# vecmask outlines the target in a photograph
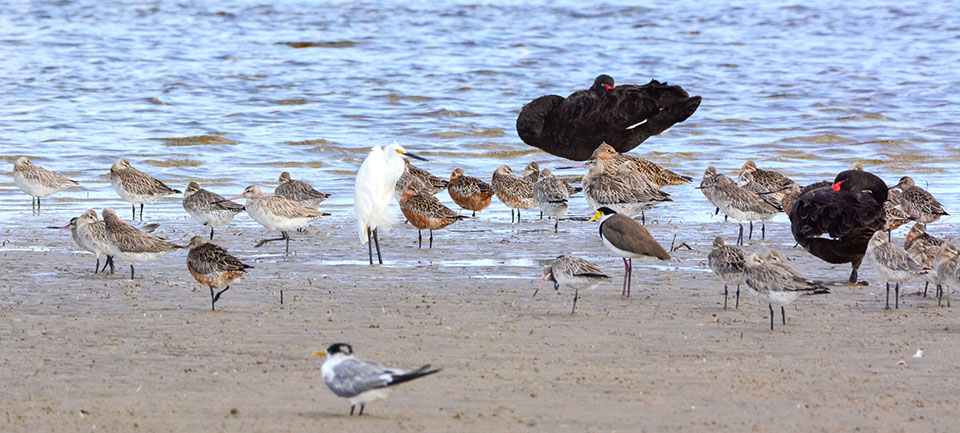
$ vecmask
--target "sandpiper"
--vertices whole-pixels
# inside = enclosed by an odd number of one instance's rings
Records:
[[[889,242],[887,233],[883,231],[876,231],[867,246],[866,255],[867,260],[871,262],[886,282],[886,309],[889,309],[890,282],[895,282],[895,308],[899,308],[899,285],[925,275],[930,269],[915,260],[904,250]]]
[[[498,199],[511,209],[511,222],[514,222],[514,208],[517,212],[516,221],[520,223],[520,210],[532,208],[536,206],[536,202],[533,197],[533,184],[519,177],[515,176],[509,166],[502,165],[493,173],[491,185]]]
[[[940,202],[935,199],[929,192],[922,188],[915,185],[914,180],[908,176],[903,176],[896,185],[890,188],[899,188],[902,192],[900,200],[900,204],[902,208],[909,216],[922,223],[927,224],[937,221],[942,216],[950,215],[943,208]]]
[[[960,250],[952,244],[944,242],[941,246],[938,251],[935,267],[941,286],[938,291],[938,306],[942,306],[942,299],[945,291],[949,290],[953,292],[960,290],[960,260],[957,259],[960,254]],[[950,299],[948,296],[948,306],[950,306]]]
[[[196,221],[205,226],[210,226],[210,240],[214,238],[214,229],[230,224],[237,214],[244,211],[244,207],[237,203],[225,199],[220,195],[201,188],[198,183],[192,181],[187,185],[182,203],[184,210]]]
[[[32,210],[40,211],[40,199],[51,195],[65,189],[78,185],[78,182],[70,179],[39,166],[33,164],[28,157],[24,156],[19,158],[15,161],[13,174],[14,182],[23,192],[31,196],[32,206]]]
[[[775,171],[758,169],[754,160],[746,160],[737,176],[741,176],[745,173],[751,173],[754,181],[768,191],[772,191],[773,197],[779,202],[782,198],[782,191],[791,185],[796,183],[787,177]]]
[[[575,314],[575,309],[579,296],[579,290],[591,290],[604,281],[609,281],[610,277],[602,272],[598,266],[584,259],[568,255],[560,255],[551,264],[543,268],[543,278],[540,285],[534,293],[534,297],[547,281],[553,282],[556,290],[563,286],[576,289],[571,314]]]
[[[77,245],[86,251],[94,253],[97,260],[94,272],[96,274],[101,271],[100,266],[100,256],[106,256],[106,261],[103,268],[104,271],[109,264],[112,274],[114,265],[112,256],[108,254],[109,248],[106,243],[104,223],[97,219],[96,211],[89,209],[83,213],[80,217],[71,218],[67,224],[63,226],[52,226],[48,228],[61,229],[65,229],[69,228],[73,239]]]
[[[433,230],[446,227],[463,218],[456,212],[442,204],[433,194],[416,191],[413,181],[407,185],[399,203],[402,213],[412,225],[418,229],[418,238],[419,244],[418,248],[422,248],[422,229],[429,229],[429,248],[432,248]]]
[[[747,221],[770,219],[782,209],[762,200],[757,194],[740,187],[727,176],[717,176],[714,183],[706,188],[713,188],[712,196],[722,212],[739,222],[739,232],[737,245],[743,245],[743,227],[742,222]]]
[[[189,243],[189,252],[187,258],[187,268],[196,281],[209,287],[211,298],[211,309],[215,311],[215,304],[223,293],[229,289],[232,282],[242,277],[245,272],[253,267],[245,264],[237,258],[230,254],[223,248],[215,244],[205,241],[201,236],[194,236]],[[215,289],[220,290],[215,293]]]
[[[279,184],[275,189],[275,195],[286,198],[306,207],[314,208],[318,208],[323,201],[330,197],[330,194],[318,191],[306,182],[298,180],[292,180],[289,172],[284,171],[280,175],[279,180]]]
[[[739,307],[740,285],[744,283],[744,268],[745,257],[743,252],[739,247],[726,245],[725,240],[718,236],[713,240],[713,249],[708,255],[708,263],[711,270],[718,276],[719,276],[724,284],[724,311],[727,307],[728,285],[736,284],[737,288],[735,309]]]
[[[250,185],[239,195],[225,199],[234,200],[242,197],[246,199],[245,210],[250,217],[269,230],[279,230],[282,236],[278,238],[260,240],[254,247],[259,247],[268,242],[285,240],[285,253],[289,255],[289,231],[303,226],[321,217],[331,215],[321,211],[301,205],[286,198],[263,192],[257,185]]]
[[[783,209],[779,200],[783,195],[782,190],[771,190],[755,181],[753,171],[745,171],[738,177],[738,186],[757,195],[761,200],[773,207]],[[766,219],[761,219],[762,240],[765,240],[765,223]],[[752,239],[752,235],[753,225],[751,220],[750,225],[750,234],[748,238]],[[767,219],[773,218],[773,216],[769,216]]]
[[[754,253],[746,258],[744,266],[745,281],[753,294],[767,300],[770,313],[770,329],[774,330],[774,312],[772,304],[777,303],[781,308],[782,322],[785,326],[785,311],[784,307],[804,295],[829,294],[829,289],[822,285],[791,273],[788,269],[765,261],[759,254]]]
[[[110,178],[113,188],[124,201],[131,203],[133,210],[133,219],[136,220],[136,204],[140,204],[140,221],[143,221],[143,212],[144,204],[156,202],[165,195],[182,193],[181,191],[171,188],[162,182],[143,172],[131,166],[127,160],[120,158],[110,168]]]
[[[590,159],[600,159],[604,164],[605,172],[610,175],[616,175],[623,163],[629,161],[635,163],[631,166],[631,169],[642,175],[658,188],[658,189],[668,185],[679,185],[692,182],[692,177],[681,175],[664,168],[653,162],[637,156],[621,154],[616,151],[614,147],[604,142],[591,155]]]
[[[152,236],[137,229],[120,219],[114,209],[108,207],[102,211],[105,227],[105,237],[111,255],[122,260],[130,263],[131,279],[135,278],[135,271],[133,263],[152,261],[167,253],[184,248],[159,238]]]
[[[916,261],[926,267],[931,269],[935,269],[936,261],[940,248],[944,243],[944,241],[927,233],[925,225],[921,223],[915,223],[911,228],[905,239],[904,250]],[[925,284],[923,296],[926,297],[929,284],[933,283],[935,287],[941,284],[938,272],[928,272],[925,276]]]
[[[555,233],[558,233],[558,227],[559,219],[565,215],[568,211],[568,202],[570,194],[569,185],[559,178],[555,177],[549,169],[543,169],[533,187],[534,198],[538,206],[545,215],[555,218]]]
[[[403,159],[405,166],[405,171],[419,180],[426,187],[423,189],[417,190],[431,195],[435,195],[447,188],[449,181],[434,175],[423,169],[415,166],[407,159]]]
[[[624,216],[633,217],[639,214],[645,224],[644,211],[650,209],[654,206],[663,202],[672,200],[668,194],[660,190],[651,182],[632,168],[633,162],[629,161],[625,162],[618,171],[616,175],[610,175],[605,172],[603,162],[597,159],[587,160],[588,173],[583,177],[582,182],[584,196],[589,206],[596,211],[603,207],[607,207]]]
[[[492,186],[478,178],[469,176],[464,176],[463,169],[455,168],[452,173],[447,188],[449,195],[454,202],[463,209],[471,210],[473,212],[472,216],[476,216],[476,212],[482,210],[490,205],[494,192]]]
[[[625,274],[622,295],[623,300],[629,298],[630,293],[632,270],[632,258],[653,257],[662,260],[669,260],[670,256],[640,223],[629,217],[619,214],[614,210],[608,207],[601,207],[589,221],[602,220],[599,230],[600,237],[607,248],[622,258],[625,266]]]
[[[536,183],[539,179],[541,172],[538,162],[532,161],[526,165],[520,177],[526,181],[532,184]]]

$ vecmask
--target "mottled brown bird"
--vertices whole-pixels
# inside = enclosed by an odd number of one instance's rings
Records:
[[[462,169],[456,168],[452,173],[447,188],[449,195],[457,205],[464,209],[470,210],[473,212],[472,216],[476,216],[476,212],[484,209],[490,205],[494,192],[491,185],[478,178],[469,176],[465,176]]]
[[[430,194],[417,191],[413,181],[407,185],[399,203],[402,213],[412,225],[418,229],[419,248],[422,248],[422,229],[429,229],[429,248],[432,248],[433,230],[446,227],[463,218],[440,202],[437,198]]]
[[[209,287],[211,298],[211,309],[215,311],[215,304],[223,293],[229,289],[232,282],[242,277],[247,270],[254,267],[245,264],[218,245],[205,241],[203,237],[196,236],[191,239],[189,246],[190,250],[187,257],[187,268],[196,281]],[[215,289],[220,290],[215,293]]]
[[[520,209],[531,209],[536,206],[536,202],[533,196],[533,184],[520,177],[515,176],[509,166],[503,165],[496,169],[492,177],[491,185],[498,199],[511,209],[511,222],[514,222],[514,208],[517,212],[516,221],[520,223]]]

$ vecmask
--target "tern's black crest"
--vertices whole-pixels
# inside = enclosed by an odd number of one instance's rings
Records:
[[[345,355],[352,355],[353,351],[352,346],[346,343],[336,343],[329,346],[326,350],[328,356],[338,353],[342,353]]]

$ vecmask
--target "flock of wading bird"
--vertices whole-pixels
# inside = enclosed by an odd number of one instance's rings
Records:
[[[536,207],[557,225],[567,212],[570,196],[582,192],[594,214],[590,220],[602,220],[598,230],[604,246],[623,259],[625,272],[621,297],[630,297],[633,258],[652,257],[667,261],[671,255],[646,231],[644,212],[672,199],[660,188],[693,182],[691,177],[680,175],[642,158],[623,154],[695,113],[702,98],[689,96],[681,87],[653,80],[645,85],[616,85],[612,77],[600,74],[590,88],[567,96],[545,95],[525,104],[517,119],[517,134],[525,143],[564,158],[583,162],[587,170],[578,188],[531,162],[518,177],[505,165],[494,171],[490,184],[455,168],[447,181],[412,165],[407,158],[424,159],[395,144],[372,148],[356,174],[354,207],[360,242],[368,245],[369,264],[373,265],[373,246],[382,265],[377,228],[385,223],[388,207],[395,198],[408,222],[417,228],[422,248],[422,230],[429,230],[429,248],[433,242],[433,232],[464,218],[462,209],[475,213],[485,209],[496,195],[520,219],[520,211]],[[698,187],[717,211],[740,222],[736,245],[743,245],[743,222],[750,223],[748,238],[752,238],[754,220],[761,222],[761,238],[765,237],[765,222],[780,212],[787,213],[796,242],[815,256],[830,263],[852,263],[849,282],[857,283],[857,270],[866,256],[887,282],[887,309],[890,283],[895,284],[895,307],[899,306],[899,284],[918,278],[935,285],[941,303],[945,289],[960,289],[957,247],[926,233],[926,225],[947,214],[939,202],[907,176],[891,187],[858,164],[828,180],[802,187],[782,174],[758,168],[753,161],[745,162],[734,179],[708,166]],[[240,195],[226,198],[190,182],[183,193],[182,207],[195,221],[210,228],[209,240],[195,235],[185,247],[151,235],[155,225],[131,226],[111,208],[102,209],[102,221],[92,208],[67,224],[77,245],[97,256],[95,273],[114,268],[114,257],[130,263],[131,278],[135,277],[134,263],[155,260],[167,253],[189,247],[186,266],[193,278],[210,289],[211,309],[232,283],[251,268],[212,241],[215,229],[229,224],[242,211],[269,230],[280,231],[281,237],[261,240],[255,245],[284,240],[289,254],[290,232],[328,214],[317,209],[329,196],[283,172],[273,194],[263,192],[257,185],[249,185]],[[780,306],[784,325],[784,306],[805,295],[829,293],[829,289],[788,266],[776,251],[749,254],[717,237],[707,263],[724,283],[724,305],[727,309],[728,287],[735,284],[738,307],[740,286],[745,283],[752,293],[768,301],[771,330],[774,326],[774,303]],[[351,410],[388,395],[391,386],[438,372],[428,365],[409,371],[386,368],[374,362],[354,358],[351,345],[340,342],[314,354],[327,357],[321,370],[325,383],[338,396],[350,399]],[[142,223],[144,205],[179,192],[120,158],[110,167],[110,182],[121,199],[131,204],[135,221],[138,203]],[[543,269],[543,280],[534,295],[548,282],[574,289],[573,314],[580,293],[610,279],[595,263],[564,254]],[[34,199],[34,209],[39,212],[41,199],[78,183],[34,164],[25,156],[15,161],[13,174],[16,185]],[[893,228],[914,221],[903,248],[891,242]],[[433,196],[444,189],[462,211],[451,210]],[[243,206],[231,200],[245,198]]]
[[[554,154],[585,161],[587,170],[578,188],[531,161],[519,177],[506,165],[498,167],[489,183],[456,168],[447,181],[411,164],[408,158],[425,160],[396,143],[382,147],[374,146],[359,168],[356,179],[354,208],[360,242],[368,244],[369,263],[373,265],[373,249],[382,265],[378,231],[394,198],[407,221],[417,229],[421,248],[424,229],[429,231],[428,247],[433,245],[433,232],[466,217],[462,210],[483,211],[496,195],[521,221],[521,210],[540,208],[541,214],[555,219],[554,232],[567,212],[570,196],[582,192],[600,225],[602,244],[624,260],[623,299],[631,295],[632,258],[651,257],[668,261],[669,253],[646,231],[644,212],[672,198],[660,188],[693,182],[691,177],[680,175],[643,158],[619,153],[618,148],[633,148],[648,137],[686,119],[699,105],[700,97],[690,97],[679,87],[653,81],[646,85],[616,86],[611,77],[601,74],[590,89],[579,91],[566,98],[548,94],[525,105],[517,121],[518,134],[526,142]],[[778,172],[760,169],[748,160],[733,179],[708,166],[698,187],[719,212],[740,222],[736,245],[743,245],[743,222],[750,223],[748,238],[752,238],[754,220],[761,223],[761,238],[765,238],[765,222],[781,212],[787,213],[796,242],[815,256],[830,263],[852,263],[850,283],[857,283],[857,270],[866,256],[887,282],[887,309],[891,282],[895,287],[895,308],[899,303],[899,284],[919,277],[935,285],[941,303],[945,287],[955,291],[960,285],[956,246],[926,233],[925,226],[948,214],[934,197],[906,176],[892,187],[857,164],[832,179],[803,187]],[[290,232],[328,214],[317,209],[330,196],[283,172],[273,194],[263,192],[258,185],[249,185],[240,195],[226,198],[190,182],[183,193],[183,209],[198,223],[210,227],[209,241],[197,235],[184,247],[152,235],[155,224],[137,228],[122,220],[114,209],[103,209],[101,221],[92,208],[60,228],[70,228],[76,244],[97,256],[96,272],[114,268],[114,258],[128,262],[134,279],[134,263],[155,260],[167,253],[188,247],[187,267],[194,279],[210,288],[212,309],[222,294],[251,267],[212,242],[215,229],[227,225],[242,211],[267,229],[280,231],[280,237],[260,240],[255,246],[282,240],[289,254]],[[708,259],[710,267],[724,282],[724,309],[730,285],[736,285],[738,307],[740,285],[746,283],[753,293],[768,300],[773,327],[773,304],[786,305],[802,295],[829,293],[829,289],[788,267],[777,253],[747,255],[718,236]],[[182,193],[132,166],[126,159],[118,159],[110,169],[110,181],[119,197],[132,205],[132,219],[136,220],[138,203],[142,223],[144,206],[167,195]],[[593,288],[610,277],[584,259],[563,255],[543,269],[541,287],[548,282],[574,289],[573,311],[581,289]],[[14,183],[34,199],[34,208],[39,212],[41,199],[78,183],[34,164],[25,156],[14,162]],[[902,249],[891,242],[891,230],[909,221],[915,222]],[[434,196],[444,189],[462,211],[452,210]],[[583,149],[599,142],[585,159]],[[608,145],[607,139],[618,140],[621,146]],[[245,198],[243,205],[232,200]]]

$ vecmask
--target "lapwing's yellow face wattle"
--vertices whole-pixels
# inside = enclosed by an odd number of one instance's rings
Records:
[[[603,215],[603,214],[601,211],[597,210],[594,215],[594,216],[589,219],[588,221],[594,221],[602,219]]]

